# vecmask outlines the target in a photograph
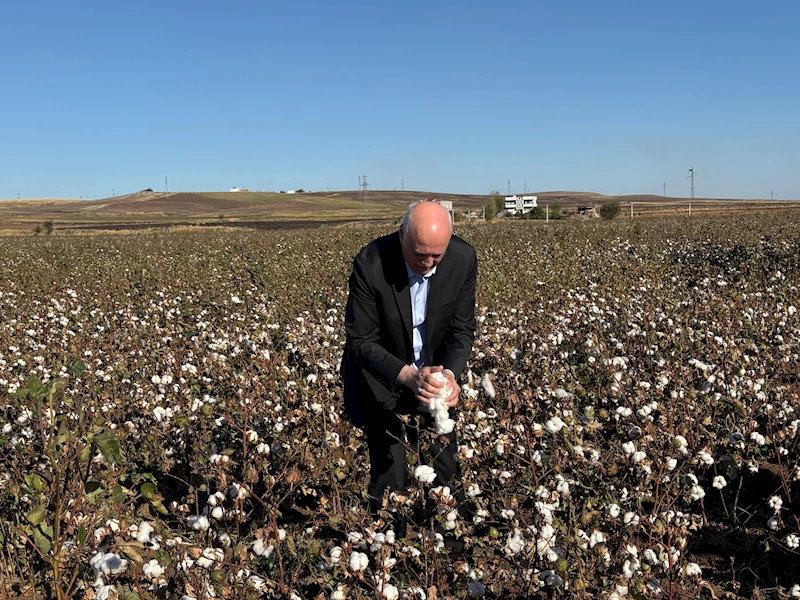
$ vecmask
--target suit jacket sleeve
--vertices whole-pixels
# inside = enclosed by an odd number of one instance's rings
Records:
[[[458,294],[456,306],[453,316],[446,329],[443,339],[444,350],[441,363],[445,369],[450,369],[458,379],[464,369],[471,354],[474,338],[474,333],[476,325],[475,314],[476,283],[477,275],[477,259],[474,249],[470,248],[469,273]]]
[[[393,389],[397,382],[397,377],[406,363],[392,354],[379,343],[381,323],[379,315],[378,297],[369,277],[368,268],[358,255],[353,262],[353,270],[349,280],[349,294],[346,315],[346,331],[355,363],[378,379],[387,389]]]

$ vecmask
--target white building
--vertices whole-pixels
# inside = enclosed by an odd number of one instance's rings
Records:
[[[232,187],[231,189],[230,187],[230,192],[239,192],[241,191],[239,187]]]
[[[505,196],[505,210],[510,214],[524,214],[530,212],[532,209],[537,207],[537,196],[529,195],[518,196],[518,195]]]

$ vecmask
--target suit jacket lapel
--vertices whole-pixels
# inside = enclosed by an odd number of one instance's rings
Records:
[[[396,262],[393,269],[390,270],[394,277],[394,281],[392,281],[392,289],[397,305],[398,311],[402,318],[405,336],[405,345],[406,355],[412,355],[413,323],[411,301],[409,284],[405,264],[400,247],[398,237],[398,244]]]
[[[438,319],[440,316],[439,308],[443,297],[443,288],[447,281],[448,277],[450,263],[447,259],[447,252],[437,266],[435,274],[429,278],[429,282],[425,322],[426,330],[426,338],[425,343],[428,354],[432,357],[434,349],[431,346],[431,335],[436,329]]]

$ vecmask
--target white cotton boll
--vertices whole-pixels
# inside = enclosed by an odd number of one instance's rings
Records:
[[[399,596],[399,590],[394,584],[384,583],[380,589],[380,598],[387,600],[398,600]]]
[[[637,464],[641,462],[646,458],[646,454],[645,452],[640,450],[641,451],[637,451],[632,454],[631,459],[634,464]]]
[[[687,450],[688,443],[685,437],[680,435],[678,435],[673,438],[673,445],[680,453],[685,455],[688,454],[688,448]]]
[[[336,590],[333,591],[331,595],[331,600],[346,600],[346,594],[343,587],[342,588],[341,584],[337,586]]]
[[[160,577],[164,574],[164,569],[162,565],[155,559],[151,559],[150,561],[142,565],[142,569],[143,573],[147,578],[151,579],[155,579]]]
[[[199,531],[203,531],[208,529],[210,525],[208,518],[202,515],[193,515],[188,518],[187,521],[190,527],[195,530]]]
[[[722,476],[715,476],[712,483],[713,487],[720,490],[725,487],[727,483],[726,479]]]
[[[103,574],[113,575],[121,573],[125,571],[127,567],[127,560],[123,559],[118,555],[114,553],[105,553],[99,550],[90,560],[90,567],[93,569],[95,576],[99,578]]]
[[[690,496],[693,501],[697,501],[705,497],[705,492],[701,486],[694,484],[690,491]]]
[[[248,430],[245,435],[246,438],[248,442],[253,443],[257,441],[258,441],[259,437],[258,433],[256,431],[252,430]]]
[[[263,556],[267,558],[271,555],[274,550],[274,545],[266,543],[264,539],[259,537],[254,542],[252,548],[254,553],[258,556]]]
[[[525,542],[521,532],[518,528],[515,528],[513,533],[509,534],[507,540],[504,551],[507,556],[512,556],[517,554],[523,550],[525,546]]]
[[[702,450],[697,455],[699,460],[704,464],[709,466],[714,464],[714,459],[708,451]]]
[[[368,566],[369,560],[366,554],[358,551],[353,551],[349,559],[349,567],[351,571],[356,572],[361,572],[365,570]]]
[[[414,474],[416,480],[428,484],[434,481],[436,475],[434,470],[432,467],[425,465],[421,465],[416,468]]]
[[[595,530],[589,538],[589,544],[590,548],[594,548],[598,543],[605,543],[606,539],[603,533],[599,531]]]
[[[668,471],[672,471],[676,468],[677,464],[677,459],[673,458],[671,458],[667,460],[666,465]]]
[[[257,447],[256,448],[257,453],[260,454],[268,454],[270,451],[270,447],[268,444],[264,443],[259,443]]]
[[[769,498],[768,503],[769,507],[777,513],[780,511],[783,503],[782,498],[778,496],[773,496]]]
[[[777,531],[779,528],[779,522],[777,518],[773,516],[768,519],[767,524],[768,528],[773,531]]]
[[[562,419],[558,416],[554,416],[545,422],[544,427],[551,433],[557,433],[562,429],[567,426]]]
[[[497,455],[503,455],[505,450],[504,446],[502,442],[498,442],[495,446],[495,451]]]
[[[209,506],[216,506],[225,499],[225,495],[220,491],[218,491],[213,494],[209,495],[207,502]]]
[[[466,494],[471,497],[475,497],[481,494],[480,488],[477,483],[472,483],[467,486]]]
[[[785,537],[785,542],[788,548],[793,549],[797,549],[800,545],[800,538],[795,534],[790,534]]]
[[[623,573],[625,577],[629,579],[633,578],[637,570],[641,567],[639,561],[634,559],[625,559],[623,566]]]
[[[114,585],[101,585],[96,591],[94,597],[95,600],[109,600],[118,598]]]
[[[635,513],[630,511],[626,512],[623,518],[623,521],[626,526],[633,527],[637,527],[640,521],[639,516]]]
[[[233,482],[230,487],[229,492],[230,496],[234,499],[245,499],[249,496],[249,492],[244,487],[237,483]]]
[[[791,598],[800,598],[800,584],[794,584],[791,589],[789,594]]]
[[[213,518],[217,520],[221,520],[222,519],[224,515],[224,511],[222,507],[218,506],[217,506],[212,509],[210,515],[211,513],[212,519]]]
[[[436,397],[432,398],[428,405],[428,410],[433,416],[437,432],[441,435],[446,435],[452,432],[455,426],[455,421],[449,418],[449,411],[445,401],[451,392],[451,388],[446,377],[441,373],[437,372],[431,376],[435,381],[446,384],[441,388]]]
[[[607,515],[612,518],[617,518],[620,513],[620,507],[616,503],[612,503],[607,506],[605,510]]]
[[[151,535],[154,530],[153,526],[146,522],[142,522],[139,526],[135,537],[137,541],[143,544],[148,543]]]
[[[488,373],[482,377],[481,382],[481,386],[486,394],[493,399],[497,396],[496,395],[495,389],[493,384]]]
[[[752,432],[749,437],[752,441],[753,441],[758,445],[765,445],[766,441],[765,437],[761,434],[757,432]]]
[[[702,573],[702,569],[697,563],[693,563],[693,562],[686,565],[684,571],[686,576],[690,577],[695,576],[699,577]]]

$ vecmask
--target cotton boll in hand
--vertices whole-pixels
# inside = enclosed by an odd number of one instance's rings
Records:
[[[451,393],[451,388],[446,377],[442,373],[438,372],[432,374],[432,378],[436,381],[445,384],[440,390],[436,397],[431,399],[428,408],[434,418],[437,433],[441,435],[445,435],[452,432],[455,425],[455,421],[449,417],[449,412],[445,401]]]

